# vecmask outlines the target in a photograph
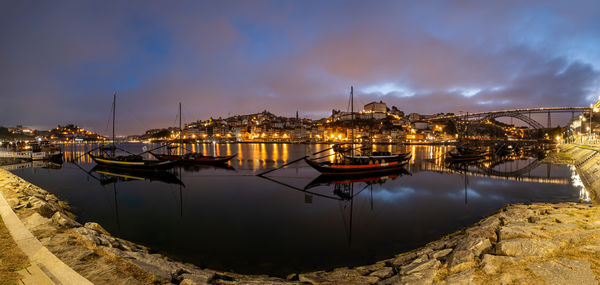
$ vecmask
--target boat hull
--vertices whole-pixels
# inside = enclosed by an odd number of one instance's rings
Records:
[[[318,171],[325,175],[340,175],[363,174],[386,172],[391,170],[403,168],[403,166],[408,162],[404,161],[396,161],[386,162],[375,164],[333,164],[326,162],[316,162],[309,159],[305,158],[305,162]]]
[[[168,169],[174,167],[175,161],[168,160],[162,161],[143,160],[129,161],[116,160],[114,159],[98,156],[90,154],[90,156],[95,163],[102,166],[111,168],[122,169],[128,169],[139,170],[152,171]]]

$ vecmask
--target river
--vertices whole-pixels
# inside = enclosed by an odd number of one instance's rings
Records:
[[[444,146],[378,146],[380,150],[396,152],[413,151],[413,156],[404,172],[380,177],[362,177],[353,181],[315,180],[320,174],[302,161],[268,174],[267,179],[256,176],[260,172],[280,166],[297,158],[328,148],[326,144],[189,144],[187,148],[207,153],[238,154],[226,167],[201,166],[174,168],[169,174],[144,177],[129,174],[91,171],[95,164],[83,153],[95,146],[82,144],[62,146],[66,161],[74,161],[50,168],[35,167],[12,169],[13,173],[68,201],[79,222],[96,221],[115,236],[145,245],[172,258],[212,269],[244,273],[277,275],[372,263],[415,248],[474,223],[510,203],[579,201],[580,189],[574,186],[571,169],[566,166],[544,164],[535,158],[522,157],[508,162],[490,162],[465,168],[446,168],[442,155],[449,149]],[[123,148],[140,153],[144,146],[150,150],[155,145],[121,144]]]

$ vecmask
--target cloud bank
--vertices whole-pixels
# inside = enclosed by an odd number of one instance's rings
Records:
[[[118,134],[135,134],[150,128],[174,125],[178,102],[182,102],[185,121],[267,110],[292,117],[298,109],[301,116],[316,118],[327,116],[332,108],[345,109],[350,85],[355,86],[357,104],[382,100],[407,112],[429,113],[488,110],[543,106],[586,106],[595,101],[600,92],[600,21],[596,21],[600,10],[600,1],[579,1],[575,4],[562,1],[503,1],[499,3],[475,1],[413,3],[396,1],[316,1],[180,2],[167,4],[159,1],[129,2],[62,1],[47,3],[20,1],[2,1],[0,7],[0,125],[24,125],[45,127],[72,122],[108,134],[107,124],[113,92],[118,93]]]

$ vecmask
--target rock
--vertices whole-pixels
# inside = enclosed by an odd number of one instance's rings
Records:
[[[469,268],[473,267],[475,264],[474,259],[475,257],[472,251],[468,250],[459,250],[453,252],[450,258],[448,265],[448,269],[453,272],[460,271]]]
[[[31,230],[32,229],[45,224],[50,223],[51,220],[38,214],[39,213],[34,212],[33,214],[26,218],[22,219],[24,225]]]
[[[20,203],[19,199],[15,198],[10,198],[6,199],[7,202],[10,207],[14,209],[16,207],[20,204]]]
[[[600,221],[593,221],[589,223],[586,226],[589,228],[600,228]]]
[[[369,276],[374,276],[380,278],[378,279],[383,279],[391,277],[393,274],[393,269],[390,267],[386,267],[377,271],[372,272]]]
[[[496,254],[501,255],[514,256],[518,257],[537,256],[543,256],[552,252],[560,246],[560,242],[552,240],[541,240],[521,238],[512,239],[499,242],[496,247]]]
[[[425,246],[433,250],[439,250],[447,248],[451,248],[455,247],[458,241],[456,238],[452,237],[445,237],[440,240],[434,241]]]
[[[435,259],[431,259],[429,260],[418,262],[414,262],[406,266],[402,267],[399,273],[403,275],[409,275],[416,272],[421,271],[428,269],[438,269],[441,264],[440,260]]]
[[[393,267],[397,269],[407,264],[411,261],[417,256],[416,253],[408,253],[406,254],[401,254],[396,256],[396,258],[392,259],[391,263],[390,263]]]
[[[495,226],[479,226],[471,228],[470,228],[466,230],[467,235],[472,238],[485,238],[495,242],[498,240],[497,233],[496,234],[497,227]]]
[[[473,280],[474,270],[475,269],[469,269],[464,271],[451,275],[446,278],[446,283],[449,284],[474,284]]]
[[[412,263],[419,263],[429,260],[429,258],[427,254],[422,254],[424,255],[420,255],[411,262]]]
[[[200,283],[196,282],[191,279],[184,279],[178,284],[181,285],[193,285],[206,284],[204,283]]]
[[[599,284],[593,272],[590,267],[590,263],[586,261],[563,259],[559,259],[559,260],[529,265],[528,268],[536,275],[543,278],[546,282],[546,284],[576,284],[580,285],[589,284]]]
[[[555,224],[551,225],[547,225],[542,227],[542,230],[550,232],[558,232],[571,231],[577,229],[578,226],[575,224]]]
[[[98,224],[94,222],[86,222],[84,226],[85,228],[97,231],[106,235],[110,235],[111,234]]]
[[[386,267],[386,263],[385,261],[381,261],[371,265],[360,266],[353,268],[356,270],[367,273],[380,270],[385,268]]]
[[[299,274],[299,282],[307,282],[313,284],[371,284],[379,281],[379,278],[374,276],[361,276],[358,272],[350,270],[346,268],[344,269],[338,269],[333,272],[327,272],[321,271],[303,274]]]
[[[500,241],[517,238],[539,238],[548,239],[549,237],[548,235],[539,230],[531,228],[527,226],[505,226],[501,228],[498,235]]]
[[[434,259],[436,259],[444,257],[451,253],[453,249],[451,248],[447,248],[449,249],[438,250],[440,251],[435,251],[429,254],[429,258]]]
[[[462,250],[467,250],[472,252],[474,256],[479,256],[483,252],[487,250],[492,247],[490,240],[486,238],[478,237],[468,237],[459,242],[455,250],[459,251]]]
[[[47,218],[51,218],[55,211],[47,202],[46,202],[42,200],[37,197],[30,197],[28,201],[28,207],[29,207],[37,212],[41,215]]]
[[[58,199],[55,195],[49,193],[45,195],[43,199],[49,202],[51,201],[55,202],[59,200]]]
[[[71,228],[76,227],[81,227],[81,224],[72,219],[63,213],[58,211],[52,216],[52,220],[58,224],[63,227]]]
[[[600,253],[600,245],[584,245],[580,250],[581,252],[594,253]]]
[[[554,236],[555,239],[565,241],[571,243],[579,243],[586,240],[592,240],[596,241],[600,235],[600,230],[596,229],[592,230],[577,231],[558,234]]]
[[[194,284],[206,284],[213,278],[214,274],[197,274],[185,273],[181,275],[180,274],[181,281],[180,285],[183,284],[193,285]]]
[[[75,233],[79,234],[82,238],[91,242],[98,245],[102,243],[98,237],[98,232],[82,227],[78,227],[73,229]]]
[[[416,272],[412,274],[403,276],[399,276],[399,282],[393,284],[432,284],[435,277],[437,273],[437,269],[428,269],[422,271]]]
[[[157,279],[165,281],[169,281],[175,276],[175,272],[179,271],[179,267],[175,262],[170,262],[162,258],[143,252],[129,252],[123,251],[116,249],[112,248],[108,251],[116,255],[120,255],[124,257],[134,264],[141,268],[145,271],[157,277]]]
[[[532,210],[525,208],[521,208],[511,207],[506,210],[506,211],[499,214],[498,215],[498,216],[505,225],[510,223],[519,222],[528,222],[526,217],[529,217],[533,215],[533,210]]]
[[[567,214],[561,213],[562,214],[558,214],[552,215],[552,218],[554,218],[557,224],[558,223],[566,223],[568,224],[577,222],[577,219],[573,216]]]
[[[65,210],[69,211],[71,209],[68,203],[63,201],[60,201],[60,199],[57,203],[59,207]]]
[[[400,275],[395,275],[390,278],[383,280],[380,281],[375,284],[382,285],[392,285],[400,284],[400,280],[402,276]]]
[[[427,247],[428,248],[421,249],[415,252],[417,256],[422,257],[422,256],[426,256],[433,251],[432,249]]]
[[[530,275],[526,271],[519,269],[512,268],[509,270],[500,274],[495,280],[490,280],[489,284],[540,284],[540,282],[534,283],[531,279]]]
[[[486,218],[479,223],[480,226],[483,227],[499,227],[501,222],[497,217],[493,216]]]
[[[15,205],[14,210],[17,210],[27,206],[26,204],[20,204],[16,206]]]
[[[499,256],[487,254],[486,253],[483,257],[481,264],[482,266],[482,271],[487,274],[493,274],[497,273],[500,268],[505,264],[513,264],[517,263],[517,259],[515,257],[503,256]]]
[[[477,226],[469,228],[465,231],[467,235],[474,238],[481,237],[490,239],[492,241],[496,241],[497,239],[496,231],[502,222],[496,216],[491,216],[481,221]]]

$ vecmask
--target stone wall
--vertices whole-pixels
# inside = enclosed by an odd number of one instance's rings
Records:
[[[575,166],[582,181],[589,193],[591,198],[596,204],[600,203],[600,151],[590,147],[573,145],[560,145],[559,148],[561,152],[569,155],[571,164]]]

